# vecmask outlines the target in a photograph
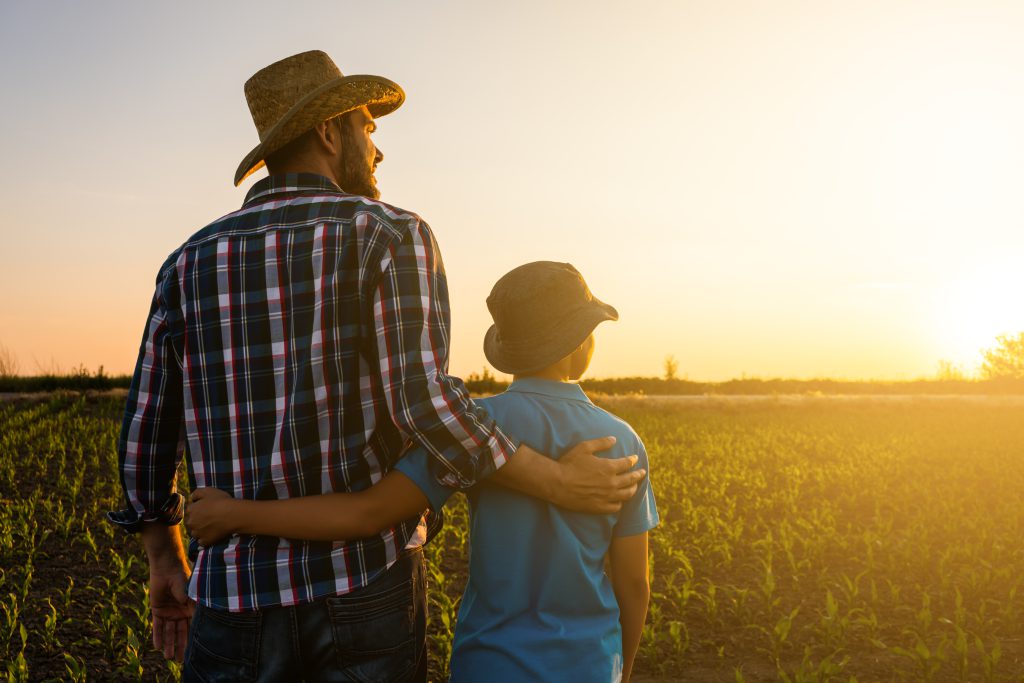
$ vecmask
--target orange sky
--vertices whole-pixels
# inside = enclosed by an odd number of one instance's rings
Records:
[[[78,366],[127,373],[133,366],[156,270],[169,252],[208,221],[238,206],[248,185],[232,188],[231,172],[256,140],[241,88],[249,74],[282,56],[317,47],[331,54],[345,73],[379,73],[402,83],[409,99],[402,109],[381,121],[376,138],[386,157],[377,174],[383,200],[420,213],[435,229],[449,270],[454,326],[451,370],[462,375],[485,367],[481,341],[489,320],[483,299],[498,276],[520,263],[540,259],[572,261],[597,295],[619,308],[621,321],[601,326],[591,376],[661,374],[663,358],[671,353],[689,378],[715,380],[741,376],[903,378],[930,375],[944,358],[971,372],[995,334],[1024,330],[1020,190],[1024,176],[1024,5],[1016,2],[781,2],[374,3],[355,8],[343,3],[5,3],[0,6],[0,84],[6,101],[0,116],[0,231],[0,343],[18,357],[23,372]]]

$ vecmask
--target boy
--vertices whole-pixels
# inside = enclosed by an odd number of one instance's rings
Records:
[[[460,608],[451,661],[451,681],[628,681],[641,634],[649,600],[647,532],[659,522],[648,477],[617,514],[598,515],[570,512],[485,481],[469,492],[471,519],[469,580]],[[515,268],[496,283],[487,302],[495,323],[487,332],[484,347],[489,363],[515,378],[505,393],[478,401],[503,429],[542,453],[562,454],[574,443],[594,434],[611,434],[617,439],[608,457],[638,453],[640,468],[647,469],[646,454],[638,437],[628,425],[592,404],[578,385],[570,383],[586,371],[594,350],[593,330],[601,321],[618,319],[615,309],[593,297],[581,275],[569,264],[541,261]],[[379,484],[359,494],[331,494],[330,513],[324,502],[290,501],[237,501],[202,489],[193,498],[217,505],[194,504],[188,516],[193,532],[205,543],[227,531],[311,539],[348,538],[375,533],[405,511],[393,509],[395,498],[439,509],[453,491],[436,483],[435,461],[420,449],[405,456]],[[281,516],[282,504],[287,502],[295,516]],[[606,556],[610,564],[610,578],[604,573]]]

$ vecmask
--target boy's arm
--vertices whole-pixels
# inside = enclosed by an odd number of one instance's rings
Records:
[[[609,559],[611,566],[611,578],[614,592],[619,606],[624,664],[622,682],[628,683],[636,653],[638,649],[649,603],[650,591],[648,575],[648,534],[645,532],[640,534],[614,537],[609,550]]]
[[[428,509],[428,498],[410,479],[398,471],[392,471],[375,485],[364,491],[353,493],[335,493],[278,500],[239,500],[218,489],[202,488],[194,491],[184,517],[189,531],[202,545],[207,546],[231,534],[264,535],[315,541],[350,540],[373,536]]]
[[[454,490],[438,484],[429,469],[430,456],[424,450],[417,449],[401,459],[394,470],[369,489],[354,493],[336,493],[272,501],[239,500],[216,488],[198,488],[193,493],[184,515],[190,534],[206,547],[231,534],[265,535],[306,540],[351,540],[373,536],[432,507],[439,510]],[[520,454],[499,471],[514,476],[502,477],[501,484],[517,488],[525,487],[537,470],[531,470],[531,466],[542,466],[553,473],[549,484],[562,481],[562,489],[552,485],[547,492],[552,498],[593,495],[600,500],[596,492],[586,489],[588,466],[594,486],[605,484],[611,475],[622,484],[617,496],[625,500],[636,492],[637,481],[644,473],[623,471],[635,462],[635,457],[610,460],[594,457],[592,449],[603,450],[615,441],[609,438],[583,442],[562,459],[576,461],[577,476],[571,481],[557,478],[560,469],[567,468],[523,446]],[[618,501],[602,501],[608,512],[614,512],[623,504]],[[536,494],[537,488],[523,492]]]

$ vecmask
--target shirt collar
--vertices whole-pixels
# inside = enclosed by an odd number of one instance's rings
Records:
[[[533,377],[527,377],[514,380],[506,391],[536,394],[563,399],[581,401],[587,403],[592,403],[578,384]]]
[[[246,196],[243,206],[247,206],[258,201],[263,202],[272,200],[277,195],[286,194],[328,192],[335,193],[344,192],[335,183],[323,176],[311,173],[285,173],[266,177],[260,180],[251,187]]]

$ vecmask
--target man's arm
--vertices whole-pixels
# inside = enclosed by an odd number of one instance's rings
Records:
[[[622,635],[622,648],[624,661],[622,682],[628,683],[634,661],[640,642],[649,602],[650,590],[648,575],[648,533],[614,537],[609,550],[609,561],[611,565],[611,578],[614,592],[619,606]]]
[[[613,459],[597,457],[595,453],[610,449],[615,443],[614,436],[579,442],[557,462],[523,444],[502,468],[493,475],[493,480],[503,486],[546,501],[567,509],[593,513],[614,513],[637,492],[639,483],[647,473],[643,470],[631,470],[638,460],[636,455]]]
[[[423,221],[413,222],[401,243],[391,245],[372,299],[379,365],[389,412],[399,429],[434,459],[433,477],[451,491],[468,488],[499,470],[504,472],[496,482],[569,509],[599,513],[617,510],[632,494],[644,473],[627,473],[635,461],[609,461],[592,455],[610,446],[586,441],[556,462],[514,441],[496,425],[493,419],[472,401],[462,381],[447,374],[449,327],[449,303],[444,269],[432,232]]]
[[[393,471],[369,489],[354,493],[335,493],[270,501],[239,500],[216,488],[200,488],[193,493],[185,514],[185,521],[190,533],[201,545],[208,546],[231,534],[264,535],[315,541],[350,540],[373,536],[421,513],[428,508],[428,498],[412,481],[400,472]]]
[[[182,456],[181,438],[183,423],[182,374],[172,343],[174,307],[166,301],[164,293],[175,290],[164,281],[174,273],[167,262],[157,279],[156,289],[127,401],[118,447],[120,476],[126,508],[108,514],[108,520],[130,532],[141,532],[150,567],[150,598],[153,621],[153,644],[169,658],[182,659],[191,610],[185,590],[189,572],[177,525],[181,517],[181,497],[176,492],[175,478]]]
[[[447,373],[450,332],[450,315],[446,275],[433,233],[425,222],[416,218],[406,224],[402,240],[391,244],[381,260],[381,270],[370,293],[379,376],[388,411],[395,425],[403,435],[432,457],[437,480],[451,489],[469,488],[503,465],[519,446],[499,429],[492,418],[472,401],[462,380]]]

